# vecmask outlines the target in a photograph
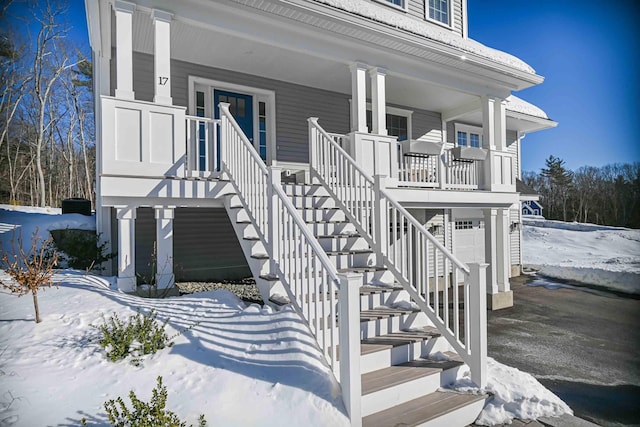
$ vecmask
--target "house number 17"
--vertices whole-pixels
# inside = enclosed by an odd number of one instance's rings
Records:
[[[160,76],[159,78],[158,76],[159,81],[159,85],[163,86],[166,85],[169,79],[168,77],[164,77]]]

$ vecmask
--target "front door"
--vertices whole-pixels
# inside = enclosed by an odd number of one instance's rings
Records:
[[[214,90],[214,104],[215,118],[219,119],[219,114],[218,104],[222,102],[230,104],[229,109],[232,115],[253,145],[254,137],[253,106],[253,96],[242,94],[219,90]]]

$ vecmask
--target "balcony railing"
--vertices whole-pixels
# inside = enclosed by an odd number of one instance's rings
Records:
[[[186,116],[187,167],[186,172],[186,177],[200,177],[204,178],[215,177],[219,175],[220,167],[220,120],[193,116]]]

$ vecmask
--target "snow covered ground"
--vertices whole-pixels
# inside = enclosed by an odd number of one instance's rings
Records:
[[[162,376],[169,395],[167,408],[194,425],[199,414],[204,414],[210,425],[237,426],[347,426],[348,422],[339,388],[306,326],[291,309],[276,312],[256,305],[246,306],[228,291],[215,291],[164,299],[146,299],[122,293],[115,289],[113,280],[64,269],[54,277],[60,288],[47,289],[39,294],[42,323],[34,323],[32,299],[28,296],[19,298],[0,289],[0,426],[76,425],[85,417],[89,425],[108,425],[103,403],[119,396],[125,397],[133,389],[139,398],[148,402],[157,377]],[[532,418],[570,413],[570,409],[529,375],[490,359],[488,389],[496,396],[485,408],[478,421],[488,425],[507,422],[515,417]],[[99,332],[90,325],[101,325],[103,317],[116,313],[125,320],[139,309],[144,312],[156,309],[159,320],[169,319],[169,335],[198,324],[174,339],[175,345],[146,358],[139,368],[125,360],[115,363],[108,361],[98,343]],[[43,230],[68,227],[92,228],[92,218],[46,212],[37,209],[9,210],[0,206],[0,222],[31,230],[38,226]],[[471,391],[468,378],[463,375],[454,387]],[[8,235],[0,232],[3,245]],[[0,280],[8,277],[0,270]]]
[[[523,264],[525,268],[533,269],[544,275],[555,278],[605,287],[624,292],[640,294],[640,230],[600,226],[590,224],[568,223],[537,218],[524,218]]]

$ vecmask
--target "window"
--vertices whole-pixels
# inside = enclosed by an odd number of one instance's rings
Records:
[[[449,0],[428,0],[428,18],[435,21],[442,23],[448,26],[450,25],[449,18]]]
[[[376,0],[377,2],[389,5],[398,8],[402,10],[406,10],[406,0]]]
[[[455,141],[457,146],[467,146],[472,147],[481,148],[482,144],[482,128],[466,125],[460,124],[456,124],[455,126],[456,134],[455,132],[456,137]]]
[[[411,117],[412,111],[391,107],[387,107],[386,120],[387,133],[391,136],[396,136],[399,141],[410,139],[411,125]],[[372,116],[371,105],[368,103],[366,114],[366,123],[369,130],[373,130],[372,123]]]

